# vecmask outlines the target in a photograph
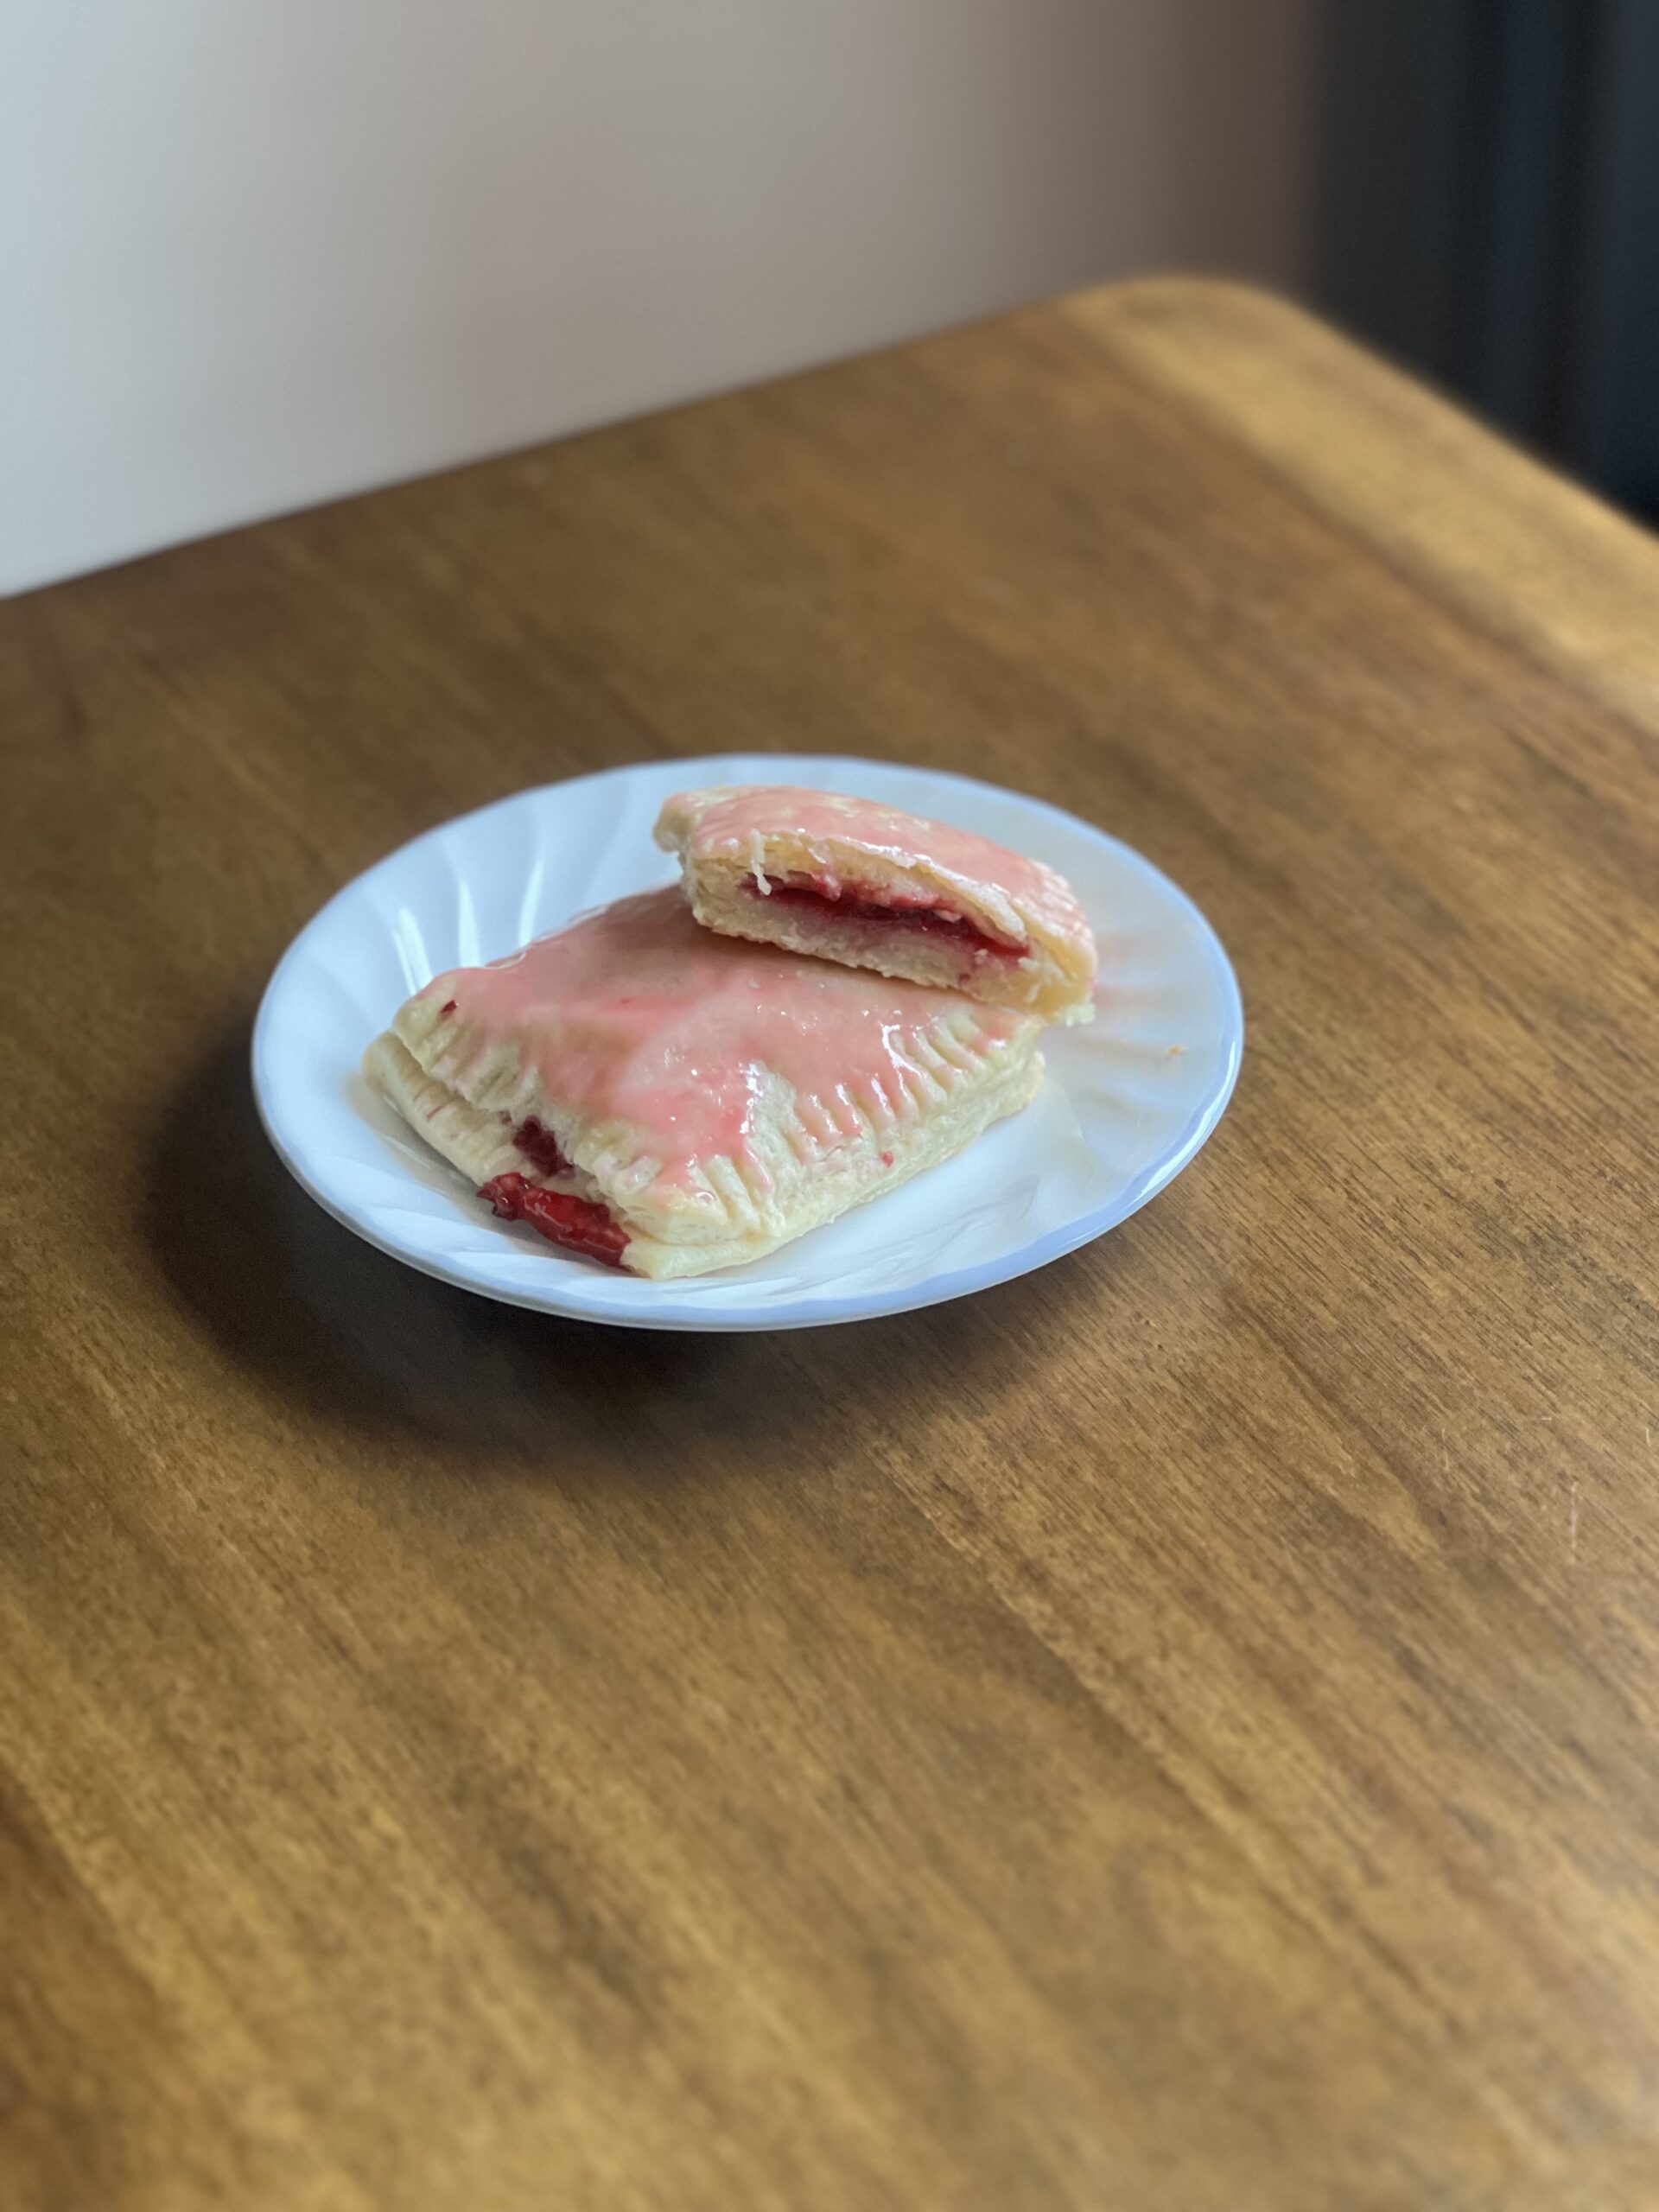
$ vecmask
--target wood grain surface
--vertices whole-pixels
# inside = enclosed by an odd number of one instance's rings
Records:
[[[11,2211],[701,2211],[1646,2208],[1659,2202],[1659,1420],[1653,1259],[1659,1042],[1659,548],[1296,311],[1237,289],[1169,280],[1116,289],[149,559],[0,607],[7,1276],[0,1501],[0,2200]],[[727,747],[858,751],[1004,780],[1109,826],[1192,892],[1235,954],[1251,1025],[1242,1086],[1215,1141],[1175,1187],[1093,1249],[976,1300],[895,1321],[770,1340],[616,1335],[496,1308],[401,1269],[329,1222],[285,1178],[254,1122],[245,1062],[255,1000],[289,937],[355,870],[451,812],[569,772]]]

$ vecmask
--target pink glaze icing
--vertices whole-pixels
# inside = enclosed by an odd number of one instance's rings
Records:
[[[507,1040],[536,1067],[550,1106],[594,1123],[615,1118],[629,1124],[666,1179],[686,1182],[698,1164],[720,1155],[753,1158],[749,1138],[765,1071],[790,1082],[808,1129],[826,1141],[851,1124],[849,1102],[879,1092],[899,1115],[914,1115],[915,1043],[952,1010],[968,1009],[986,1041],[1011,1039],[1030,1022],[1026,1014],[709,932],[695,922],[677,887],[622,900],[488,967],[453,970],[434,979],[420,995],[441,1006],[452,1000],[464,1050],[481,1054]]]
[[[830,845],[903,868],[928,865],[978,896],[992,893],[1094,954],[1092,932],[1071,888],[1056,871],[984,838],[868,800],[784,785],[761,785],[683,795],[666,803],[665,818],[685,809],[694,823],[689,847],[694,859],[718,855],[749,859],[755,839],[784,835],[804,838],[814,846],[818,877],[831,899],[844,887],[828,858]]]

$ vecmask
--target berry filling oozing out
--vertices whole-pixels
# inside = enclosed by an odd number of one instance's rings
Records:
[[[550,1176],[569,1175],[574,1172],[571,1164],[563,1154],[553,1133],[532,1116],[523,1122],[514,1132],[512,1141],[516,1148],[527,1158],[543,1173]]]
[[[613,1267],[623,1268],[629,1237],[606,1207],[599,1204],[539,1188],[515,1172],[498,1176],[481,1187],[479,1193],[500,1218],[525,1221],[552,1243]]]

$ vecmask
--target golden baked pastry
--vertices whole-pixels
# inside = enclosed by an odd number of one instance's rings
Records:
[[[956,988],[984,1003],[1020,1007],[1049,1020],[1077,1021],[1092,1016],[1096,941],[1074,893],[1057,872],[980,837],[861,799],[781,785],[714,787],[680,794],[665,803],[656,827],[657,842],[677,855],[692,911],[705,928],[927,985]]]
[[[365,1054],[365,1072],[415,1130],[473,1182],[499,1214],[530,1221],[557,1244],[658,1280],[709,1272],[756,1259],[957,1153],[992,1122],[1021,1108],[1040,1085],[1039,1022],[1031,1014],[715,934],[699,926],[676,887],[623,900],[489,966],[448,971],[414,995]]]

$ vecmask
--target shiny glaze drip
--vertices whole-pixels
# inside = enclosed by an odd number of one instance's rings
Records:
[[[927,865],[981,893],[991,892],[1036,915],[1046,926],[1092,950],[1092,932],[1071,887],[1056,871],[981,836],[867,800],[785,785],[764,785],[683,795],[668,802],[664,816],[683,808],[694,823],[689,847],[694,858],[716,855],[751,859],[754,840],[779,835],[804,839],[815,848],[815,861],[827,861],[830,842],[868,852],[873,858],[902,868]],[[825,865],[817,871],[834,884],[836,873]]]
[[[677,887],[623,900],[492,966],[440,975],[421,994],[438,1006],[454,999],[463,1051],[481,1054],[508,1040],[535,1066],[548,1101],[590,1124],[626,1123],[669,1180],[693,1181],[698,1165],[720,1155],[753,1159],[749,1141],[765,1070],[791,1084],[809,1129],[825,1140],[852,1125],[851,1099],[868,1103],[877,1091],[894,1113],[912,1115],[915,1044],[954,1011],[971,1014],[975,1030],[988,1041],[1014,1038],[1030,1019],[1014,1010],[976,1005],[946,993],[712,933],[696,924]]]

